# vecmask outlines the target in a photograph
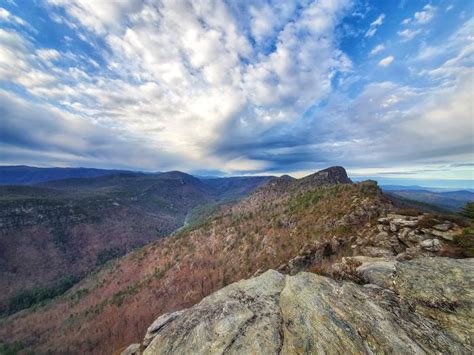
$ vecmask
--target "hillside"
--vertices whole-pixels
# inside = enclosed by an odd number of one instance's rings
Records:
[[[97,267],[111,259],[125,254],[134,249],[173,232],[184,224],[187,215],[198,206],[217,204],[231,197],[235,199],[244,196],[269,178],[263,177],[240,178],[224,192],[213,186],[220,179],[206,184],[190,175],[178,171],[154,175],[120,173],[90,178],[75,178],[51,181],[33,186],[0,186],[0,286],[3,291],[0,297],[0,314],[10,314],[40,301],[61,293]]]
[[[352,184],[341,167],[327,169],[302,179],[284,177],[273,179],[237,204],[223,207],[211,218],[197,226],[182,230],[174,236],[156,241],[119,259],[112,261],[61,296],[42,306],[27,310],[3,319],[0,328],[0,339],[7,344],[15,344],[27,351],[65,353],[108,353],[140,341],[153,320],[161,315],[194,305],[213,292],[233,282],[259,274],[269,269],[292,275],[304,270],[328,275],[342,257],[357,255],[396,258],[401,261],[421,256],[432,256],[436,255],[458,257],[473,256],[461,226],[447,217],[418,214],[411,211],[409,215],[390,214],[393,207],[374,182]],[[342,277],[348,274],[343,267],[338,274]]]

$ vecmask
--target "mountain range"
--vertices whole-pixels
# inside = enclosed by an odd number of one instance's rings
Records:
[[[385,192],[389,195],[395,196],[404,199],[412,200],[431,205],[436,206],[441,210],[448,212],[458,212],[466,203],[474,201],[474,192],[467,190],[441,191],[431,191],[423,188],[415,189],[407,189],[400,187],[387,189],[382,187]]]
[[[474,286],[470,285],[474,247],[471,222],[454,215],[429,212],[418,209],[416,204],[401,205],[383,192],[374,181],[352,183],[343,167],[332,167],[299,179],[288,176],[201,179],[179,172],[172,172],[148,175],[124,172],[89,178],[77,178],[49,181],[31,186],[1,186],[1,279],[3,316],[0,320],[0,340],[5,352],[122,354],[201,353],[306,353],[338,351],[342,353],[399,352],[444,352],[449,350],[469,353],[472,349],[472,294]]]

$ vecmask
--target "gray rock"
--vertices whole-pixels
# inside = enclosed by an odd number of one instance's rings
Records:
[[[381,258],[355,257],[359,264],[356,271],[372,284],[365,286],[346,281],[338,282],[329,278],[310,273],[300,273],[295,276],[285,276],[275,271],[267,271],[259,277],[235,283],[207,297],[197,305],[183,311],[160,326],[143,354],[313,354],[432,353],[468,354],[473,352],[474,326],[474,259],[457,260],[446,258],[421,258],[404,262],[396,262]]]
[[[442,238],[446,240],[452,241],[453,239],[453,233],[449,232],[450,231],[444,232],[436,230],[431,230],[431,234],[438,237]]]
[[[366,258],[360,259],[358,259],[362,263],[356,270],[360,277],[367,283],[374,284],[382,287],[386,286],[385,284],[396,270],[396,261],[388,260],[384,258]],[[358,257],[355,257],[356,261]]]
[[[139,355],[140,353],[140,349],[141,345],[139,344],[131,344],[124,350],[119,354],[122,355]]]
[[[390,250],[383,248],[375,247],[371,246],[367,246],[360,249],[361,253],[362,254],[371,257],[388,257],[393,256],[393,254]]]
[[[182,312],[183,311],[177,311],[173,313],[168,313],[164,314],[158,318],[148,327],[147,332],[144,338],[143,343],[144,346],[148,346],[149,344],[153,339],[161,328],[165,326],[165,325],[179,316]]]
[[[444,232],[448,231],[451,227],[451,224],[445,223],[441,224],[438,224],[433,226],[432,228],[437,230],[440,231]]]
[[[222,354],[251,353],[256,354],[277,353],[283,340],[280,333],[280,326],[282,322],[280,309],[278,304],[281,291],[285,283],[285,276],[272,270],[266,272],[259,277],[232,284],[207,297],[197,305],[185,311],[161,328],[149,346],[145,349],[144,354]]]
[[[390,231],[395,232],[397,232],[399,229],[399,224],[393,223],[395,222],[390,222]]]
[[[389,228],[385,225],[381,224],[379,224],[378,223],[377,228],[379,232],[384,232],[388,231]]]
[[[421,242],[420,243],[420,247],[426,250],[433,252],[437,252],[441,250],[441,248],[440,241],[437,239],[428,239]]]
[[[417,226],[418,224],[418,220],[407,220],[399,218],[395,218],[397,219],[393,219],[390,221],[390,225],[395,225],[398,227],[406,227],[413,228]]]

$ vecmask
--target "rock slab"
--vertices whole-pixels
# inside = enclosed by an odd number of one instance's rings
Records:
[[[424,354],[429,353],[464,354],[473,353],[474,323],[474,259],[455,259],[435,257],[426,257],[403,262],[385,261],[381,258],[369,258],[358,260],[359,266],[353,271],[360,274],[361,284],[345,281],[340,281],[310,273],[300,273],[294,276],[285,276],[276,271],[270,270],[257,277],[232,284],[205,298],[198,304],[173,315],[167,314],[157,319],[145,338],[147,346],[142,344],[143,354],[299,354],[320,353],[343,354],[402,353]]]

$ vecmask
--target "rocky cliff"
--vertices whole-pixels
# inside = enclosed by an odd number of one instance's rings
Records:
[[[457,260],[449,258],[427,257],[401,262],[384,258],[355,257],[345,258],[344,263],[355,265],[352,271],[361,282],[339,281],[312,273],[303,272],[293,276],[286,276],[276,271],[270,270],[257,277],[232,284],[205,298],[198,304],[190,308],[161,316],[149,327],[142,344],[132,344],[122,354],[229,354],[277,354],[329,353],[348,354],[397,353],[443,353],[464,354],[473,353],[474,325],[474,259]]]

